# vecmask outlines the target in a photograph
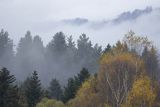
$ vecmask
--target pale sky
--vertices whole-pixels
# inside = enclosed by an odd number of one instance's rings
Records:
[[[105,32],[104,31],[106,30],[100,30],[95,32],[89,29],[87,30],[84,28],[76,28],[76,29],[72,27],[61,27],[54,29],[53,25],[46,25],[46,23],[54,24],[58,21],[65,19],[73,19],[77,17],[84,18],[86,18],[91,21],[98,21],[111,19],[116,17],[121,13],[127,11],[132,11],[135,9],[143,9],[148,6],[152,6],[154,8],[159,8],[160,6],[160,0],[0,0],[0,29],[3,28],[9,32],[11,38],[16,42],[18,41],[20,37],[24,36],[25,32],[29,29],[33,34],[34,35],[38,34],[41,36],[45,43],[47,43],[49,39],[53,36],[55,32],[60,31],[64,31],[66,34],[71,35],[75,34],[75,39],[77,39],[80,34],[83,33],[87,33],[88,35],[94,43],[98,42],[102,45],[107,42],[113,42],[117,39],[122,37],[123,36],[119,36],[116,38],[112,37],[118,34],[123,34],[133,27],[133,31],[135,27],[137,29],[136,25],[132,26],[128,25],[124,27],[119,26],[112,29],[105,28],[109,31]],[[138,26],[139,29],[135,31],[141,34],[144,33],[144,35],[149,34],[155,34],[156,32],[160,33],[160,29],[157,27],[155,32],[154,30],[148,31],[145,32],[145,29],[149,29],[151,28],[146,28],[146,24],[141,23]],[[100,35],[101,33],[101,38],[105,38],[103,40],[99,39]],[[143,27],[143,32],[137,31],[141,29],[142,29]],[[120,28],[125,28],[120,32]],[[115,30],[117,33],[113,33]],[[111,35],[109,36],[105,36],[103,35]],[[149,33],[152,32],[154,33]]]
[[[1,17],[3,17],[5,19],[11,19],[6,17],[10,17],[9,16],[13,18],[13,16],[21,20],[25,20],[23,21],[30,20],[35,20],[33,21],[40,20],[57,20],[69,18],[80,17],[91,19],[104,19],[112,17],[125,11],[136,9],[141,9],[146,7],[147,6],[158,7],[160,4],[160,0],[0,0],[0,9]]]

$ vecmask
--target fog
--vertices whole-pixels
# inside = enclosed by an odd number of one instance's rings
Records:
[[[120,0],[100,0],[102,1],[96,0],[67,0],[69,1],[65,2],[62,0],[26,0],[0,0],[0,28],[2,28],[6,29],[9,33],[11,38],[15,41],[15,45],[17,45],[18,41],[19,41],[20,37],[23,37],[26,31],[29,30],[31,31],[33,35],[37,35],[37,34],[41,36],[43,40],[45,45],[48,43],[48,42],[57,31],[64,31],[66,34],[71,35],[75,35],[73,36],[76,40],[81,33],[86,33],[94,42],[103,43],[102,45],[105,46],[105,43],[111,41],[115,42],[116,38],[120,39],[119,35],[123,36],[129,29],[133,28],[134,31],[134,29],[132,23],[130,23],[126,25],[122,24],[123,25],[118,25],[120,27],[114,26],[109,26],[111,25],[104,26],[103,21],[106,21],[111,20],[115,18],[120,14],[127,11],[133,11],[136,9],[143,9],[147,7],[148,6],[152,6],[154,9],[160,6],[160,4],[159,0],[140,0],[142,1],[136,0],[132,1],[128,0],[123,0],[123,2]],[[75,19],[76,18],[82,18],[87,19],[90,23],[99,23],[99,26],[103,25],[103,29],[99,30],[94,29],[94,33],[92,33],[93,30],[89,28],[86,26],[77,26],[77,27],[70,25],[62,23],[64,19],[65,20]],[[115,27],[115,31],[120,31],[120,32],[117,32],[117,34],[113,34],[113,32],[108,31],[114,29],[114,27]],[[124,27],[121,32],[119,28],[121,28],[121,26],[128,26],[131,28]],[[104,41],[100,40],[98,36],[105,37]],[[147,22],[147,24],[151,25],[151,22]],[[149,36],[148,32],[144,32],[144,34],[148,34]],[[94,25],[90,24],[94,27],[98,25]],[[110,38],[114,36],[115,38],[113,39]],[[142,33],[140,32],[139,32],[135,29],[138,33]],[[95,41],[98,39],[100,41]],[[126,4],[124,7],[124,3]],[[134,25],[136,26],[135,22]],[[153,17],[155,16],[150,16]],[[143,28],[142,26],[141,29]]]
[[[102,0],[100,3],[96,0],[92,2],[83,0],[78,2],[71,0],[67,3],[63,4],[61,0],[59,2],[58,0],[52,1],[47,0],[48,2],[40,0],[38,4],[36,0],[31,3],[31,0],[27,1],[22,0],[5,0],[7,1],[1,0],[0,3],[0,12],[3,14],[0,14],[0,27],[9,32],[9,41],[4,46],[7,44],[7,50],[0,52],[1,54],[0,60],[1,67],[7,67],[16,76],[19,81],[24,80],[35,70],[37,70],[44,85],[48,85],[49,81],[53,78],[56,78],[61,81],[59,82],[64,85],[69,77],[73,77],[75,75],[84,67],[88,69],[90,73],[95,73],[98,69],[98,60],[102,51],[100,46],[104,49],[109,42],[112,45],[119,40],[122,40],[124,35],[131,30],[135,32],[139,36],[147,36],[151,40],[159,50],[160,44],[158,37],[160,33],[160,12],[159,3],[157,0],[149,1],[144,0],[130,3],[130,1],[126,0],[124,1],[129,5],[122,7],[117,5],[122,4],[121,1],[117,1],[117,3],[106,0]],[[61,31],[64,33],[58,33],[63,38],[54,38],[56,33]],[[73,41],[67,41],[71,34],[73,38]],[[88,36],[78,37],[84,33]],[[32,33],[25,33],[29,30]],[[118,7],[114,10],[115,5]],[[6,35],[2,33],[1,31],[1,35]],[[69,7],[73,5],[73,8]],[[97,7],[97,3],[99,4]]]
[[[8,36],[8,35],[7,31],[1,30],[0,35],[0,67],[6,67],[10,72],[16,76],[18,82],[19,81],[23,81],[32,74],[33,71],[37,71],[41,80],[42,84],[45,86],[47,86],[51,80],[55,78],[60,81],[61,85],[65,85],[70,77],[74,77],[76,75],[84,68],[88,69],[88,71],[92,74],[96,73],[98,69],[98,61],[100,57],[102,50],[101,51],[101,46],[95,45],[93,45],[91,41],[89,39],[85,34],[82,34],[76,43],[73,39],[72,36],[67,36],[62,32],[57,32],[45,47],[42,40],[39,36],[34,36],[33,38],[31,31],[27,31],[24,38],[23,36],[18,43],[18,44],[14,52],[14,48],[13,42]],[[74,44],[77,43],[77,46]]]
[[[157,39],[155,39],[159,36],[160,23],[159,19],[160,15],[159,8],[152,8],[154,9],[150,12],[145,14],[140,15],[137,17],[133,19],[129,20],[125,20],[119,23],[114,23],[114,19],[119,18],[118,14],[115,18],[110,19],[98,20],[92,20],[81,17],[59,20],[60,21],[43,21],[33,22],[33,25],[21,27],[22,28],[16,28],[18,26],[13,26],[15,31],[11,30],[11,28],[7,29],[7,27],[2,27],[5,29],[9,32],[11,38],[15,41],[15,45],[17,45],[18,41],[19,41],[20,37],[23,37],[26,31],[29,30],[31,31],[33,36],[38,35],[41,37],[45,45],[51,40],[53,36],[56,32],[63,31],[67,36],[73,35],[74,40],[76,41],[81,34],[84,33],[88,35],[93,43],[98,43],[104,47],[105,47],[107,43],[111,43],[112,44],[116,42],[117,40],[122,39],[125,34],[126,33],[130,30],[132,30],[136,33],[141,36],[146,36],[152,40],[158,46],[160,45]],[[79,18],[79,22],[75,19]],[[144,10],[145,8],[141,9],[138,10]],[[129,12],[133,12],[134,10],[132,11],[127,11]],[[85,22],[81,22],[81,20],[83,21]],[[124,13],[119,14],[120,15]],[[26,23],[28,23],[27,20]],[[16,31],[18,29],[17,33]]]
[[[157,47],[159,47],[160,45],[159,40],[157,40],[158,35],[159,37],[160,27],[160,9],[158,8],[152,8],[152,10],[148,12],[146,12],[147,7],[146,8],[137,10],[143,12],[131,19],[129,18],[135,15],[133,12],[135,11],[128,11],[125,13],[130,12],[131,12],[132,15],[130,16],[128,16],[128,21],[126,18],[124,19],[120,22],[116,22],[114,21],[119,19],[119,18],[123,19],[120,16],[124,14],[124,13],[122,13],[118,16],[112,19],[108,20],[103,20],[93,21],[88,19],[82,18],[77,18],[65,20],[62,20],[58,22],[43,22],[37,26],[36,25],[33,29],[37,32],[40,32],[41,35],[48,35],[50,36],[45,36],[45,38],[41,37],[45,40],[43,41],[47,41],[46,37],[51,38],[53,34],[59,31],[63,31],[66,35],[73,35],[74,40],[77,40],[80,34],[84,33],[88,35],[93,43],[98,43],[104,47],[109,43],[113,44],[118,40],[124,39],[123,38],[123,37],[129,30],[133,30],[137,35],[142,36],[146,36],[154,42]],[[52,32],[50,33],[43,33],[45,32]],[[39,26],[42,25],[44,26]]]

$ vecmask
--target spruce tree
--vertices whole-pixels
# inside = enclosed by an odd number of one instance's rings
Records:
[[[72,70],[75,66],[74,67],[75,63],[76,59],[75,60],[76,56],[77,48],[76,49],[75,42],[73,40],[72,36],[71,36],[67,38],[67,47],[66,60],[66,66],[70,69],[71,68]]]
[[[58,81],[59,80],[53,79],[50,83],[49,92],[49,96],[54,99],[59,100],[63,99],[62,98],[62,90],[60,85]]]
[[[85,68],[83,68],[78,75],[78,78],[80,82],[80,85],[87,79],[91,76],[90,75],[87,69]]]
[[[15,86],[16,77],[15,79],[14,75],[10,75],[10,70],[9,72],[6,68],[2,68],[0,71],[0,107],[19,107],[18,102],[19,98],[18,93],[18,88],[16,84]]]
[[[31,32],[29,31],[27,31],[25,35],[25,37],[22,37],[19,42],[17,48],[16,58],[15,61],[16,67],[15,69],[18,73],[18,78],[22,80],[25,78],[23,77],[27,77],[25,76],[29,74],[27,73],[31,73],[32,70],[33,72],[33,63],[32,59],[34,59],[30,56],[34,55],[30,52],[32,52],[32,46],[33,42]]]
[[[112,50],[110,49],[112,48],[110,44],[109,43],[105,49],[104,49],[103,53],[106,53]]]
[[[3,28],[0,32],[0,67],[6,67],[10,69],[12,69],[13,65],[14,54],[13,45],[13,40],[10,39],[9,36],[8,32],[3,30]]]
[[[67,103],[66,102],[75,97],[75,89],[76,87],[75,82],[73,78],[70,78],[69,80],[68,78],[68,82],[66,87],[64,87],[64,89],[63,102]]]
[[[90,75],[87,69],[85,68],[84,68],[79,72],[81,73],[77,74],[78,75],[73,77],[75,78],[70,78],[68,81],[68,83],[66,87],[64,88],[64,92],[63,101],[66,102],[75,97],[75,96],[77,92],[81,86],[85,81],[86,80],[90,77]]]
[[[40,81],[38,77],[37,71],[35,71],[31,74],[33,75],[29,78],[28,77],[28,82],[25,83],[27,83],[26,86],[27,84],[25,91],[27,102],[29,107],[35,107],[38,102],[40,101],[42,94],[41,85]]]
[[[49,43],[46,48],[47,55],[52,55],[49,57],[53,58],[51,57],[56,58],[58,57],[59,59],[59,56],[63,55],[66,51],[67,47],[67,42],[66,44],[65,36],[63,32],[60,32],[56,33],[53,37],[53,38]]]
[[[90,38],[85,35],[87,34],[82,34],[77,41],[77,58],[76,60],[80,63],[78,64],[82,66],[80,67],[84,67],[88,69],[94,73],[98,70],[98,63],[97,63],[101,54],[101,46],[97,46],[99,45],[97,44],[96,43],[94,47],[92,43],[89,39]]]
[[[158,77],[157,76],[159,75],[158,70],[158,62],[157,51],[156,50],[152,45],[151,49],[147,49],[149,48],[145,47],[142,53],[142,57],[144,61],[146,69],[147,69],[147,73],[148,73],[152,80],[158,80]]]

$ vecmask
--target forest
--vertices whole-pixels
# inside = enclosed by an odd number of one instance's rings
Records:
[[[98,44],[93,45],[89,38],[86,34],[80,35],[76,43],[71,36],[67,36],[62,32],[57,32],[45,47],[40,36],[37,35],[33,36],[30,31],[26,32],[25,36],[21,38],[17,46],[13,42],[10,38],[8,32],[2,29],[0,32],[0,101],[0,107],[160,107],[160,88],[159,73],[160,69],[158,52],[158,48],[155,47],[153,42],[146,37],[140,36],[131,31],[125,34],[122,40],[118,40],[115,44],[106,43],[106,47],[104,48]]]

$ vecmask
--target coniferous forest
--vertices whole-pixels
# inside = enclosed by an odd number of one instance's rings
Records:
[[[100,44],[92,44],[89,38],[86,34],[80,35],[78,40],[74,41],[72,37],[64,34],[63,32],[57,32],[45,47],[40,36],[34,35],[29,31],[21,38],[17,46],[16,47],[8,32],[2,29],[0,32],[0,99],[0,107],[160,107],[160,69],[158,51],[159,51],[147,37],[139,36],[131,30],[120,40],[119,40],[114,44],[106,43],[106,47],[102,48]]]

